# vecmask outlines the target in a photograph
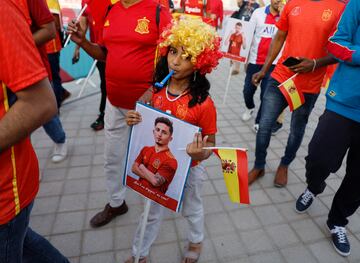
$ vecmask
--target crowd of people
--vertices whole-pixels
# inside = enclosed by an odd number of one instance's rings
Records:
[[[80,59],[80,48],[96,60],[101,82],[101,97],[98,118],[90,126],[94,131],[105,130],[104,167],[108,200],[103,209],[90,220],[91,227],[96,228],[106,225],[116,217],[127,213],[126,188],[121,184],[124,173],[128,139],[131,127],[142,121],[142,116],[134,110],[136,101],[141,101],[201,128],[185,151],[193,159],[185,187],[181,212],[188,224],[187,246],[182,259],[183,263],[197,262],[201,254],[204,237],[204,211],[201,195],[201,188],[205,170],[201,162],[211,157],[212,151],[203,147],[216,146],[216,106],[210,95],[210,83],[206,77],[218,64],[222,56],[217,30],[223,28],[223,5],[221,0],[181,0],[179,9],[175,9],[172,1],[136,0],[112,1],[99,26],[90,5],[79,20],[69,21],[67,32],[76,46],[73,57],[74,64]],[[360,159],[360,54],[360,3],[356,0],[292,0],[286,3],[280,0],[261,1],[249,0],[238,0],[239,9],[230,17],[254,23],[255,29],[245,69],[245,79],[243,89],[245,111],[241,118],[244,122],[252,119],[255,109],[254,94],[260,85],[260,104],[254,123],[256,135],[255,162],[248,174],[249,185],[265,175],[266,154],[271,138],[283,125],[283,114],[289,103],[278,87],[290,78],[296,78],[296,89],[303,94],[304,103],[291,113],[290,131],[285,149],[274,178],[274,187],[287,187],[288,170],[302,142],[308,120],[319,95],[328,65],[338,64],[326,93],[326,107],[309,145],[306,160],[306,188],[294,205],[296,213],[304,213],[309,209],[316,196],[324,191],[327,177],[338,170],[346,156],[346,171],[341,185],[336,193],[326,222],[334,248],[342,256],[350,255],[350,245],[346,232],[347,219],[360,207],[360,194],[357,190],[357,163]],[[0,114],[0,258],[0,262],[9,263],[33,262],[38,263],[65,263],[70,261],[43,237],[29,227],[30,214],[39,186],[39,171],[38,162],[29,137],[34,130],[42,126],[55,145],[51,158],[52,162],[61,162],[67,158],[66,134],[59,118],[61,102],[71,94],[62,87],[59,62],[62,39],[61,13],[58,0],[0,0]],[[161,192],[166,191],[179,164],[170,152],[168,145],[172,138],[173,128],[170,119],[160,118],[154,122],[154,146],[144,148],[134,162],[132,170],[142,180]],[[140,263],[146,263],[152,245],[158,236],[165,207],[152,201],[146,224],[144,242],[140,242],[142,217],[135,233],[131,254],[125,263],[135,262],[136,255],[140,254]],[[235,26],[237,31],[229,38],[229,51],[240,49],[245,38],[241,32],[242,25],[240,20]],[[164,79],[171,70],[173,73],[162,90],[154,84]],[[147,157],[162,159],[157,168],[149,167]],[[179,12],[191,16],[173,20],[170,12]],[[283,64],[289,58],[296,58],[297,62],[289,67]],[[233,75],[240,74],[240,66],[233,61]],[[91,0],[83,0],[81,5],[90,4]],[[85,36],[89,28],[90,40]]]

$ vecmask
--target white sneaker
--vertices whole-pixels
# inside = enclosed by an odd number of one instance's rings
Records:
[[[246,109],[244,113],[242,115],[242,119],[243,121],[247,121],[251,119],[254,111],[254,109]]]
[[[259,129],[259,124],[254,124],[253,129],[255,133],[257,133]]]
[[[55,144],[54,149],[52,156],[52,162],[57,163],[62,161],[66,158],[67,154],[67,146],[66,141],[65,143],[59,144]]]

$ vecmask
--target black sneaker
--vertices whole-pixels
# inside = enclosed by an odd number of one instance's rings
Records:
[[[98,131],[104,129],[104,115],[102,114],[100,114],[96,120],[96,121],[91,124],[90,126],[93,130]]]
[[[279,122],[275,121],[277,122],[273,125],[271,132],[272,132],[272,135],[276,135],[283,126],[283,124]]]
[[[350,244],[347,237],[345,227],[333,225],[327,221],[326,224],[331,234],[332,242],[333,245],[336,251],[341,255],[345,257],[350,255]]]
[[[311,205],[314,199],[314,194],[307,189],[306,188],[305,192],[300,195],[296,202],[295,211],[298,213],[303,213],[307,211],[307,210]]]

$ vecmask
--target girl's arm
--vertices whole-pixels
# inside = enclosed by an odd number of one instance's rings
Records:
[[[203,147],[210,147],[215,146],[215,134],[207,135],[203,137],[201,133],[196,133],[194,137],[194,139],[192,143],[188,144],[186,150],[188,154],[193,160],[200,161],[204,160],[209,158],[212,153],[212,151],[203,149]]]

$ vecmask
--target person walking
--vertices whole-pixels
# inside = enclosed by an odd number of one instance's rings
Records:
[[[151,89],[150,85],[152,78],[156,56],[157,41],[163,29],[169,24],[171,19],[169,11],[164,8],[159,8],[159,4],[151,0],[121,0],[110,7],[105,19],[101,43],[93,43],[86,39],[84,30],[78,22],[70,22],[68,26],[68,33],[71,34],[71,39],[88,53],[92,57],[106,63],[106,71],[105,71],[107,98],[105,113],[105,130],[104,171],[107,183],[108,197],[109,201],[103,210],[95,215],[90,221],[91,227],[99,227],[108,223],[114,218],[127,212],[128,208],[125,201],[126,188],[121,185],[124,169],[128,139],[130,130],[125,121],[126,112],[135,107],[136,101],[140,100],[145,101],[151,98]]]
[[[38,161],[29,137],[31,133],[53,117],[57,113],[56,101],[48,79],[46,71],[34,42],[30,29],[31,17],[25,1],[23,5],[11,0],[0,0],[0,81],[1,85],[0,94],[0,196],[1,203],[0,210],[0,261],[6,263],[20,263],[24,262],[35,263],[70,263],[68,259],[64,256],[43,237],[29,227],[30,215],[39,186],[39,170]],[[16,95],[16,100],[11,99]]]
[[[326,185],[325,181],[330,174],[337,172],[346,156],[346,170],[345,175],[339,188],[336,192],[327,218],[326,225],[330,232],[333,246],[338,253],[343,256],[350,256],[350,244],[346,232],[346,226],[349,222],[347,218],[353,214],[360,207],[360,193],[359,189],[360,181],[358,164],[360,163],[360,83],[359,75],[360,71],[360,3],[356,0],[350,0],[334,33],[331,37],[326,49],[340,62],[331,80],[326,95],[327,99],[325,111],[319,120],[318,125],[310,142],[306,159],[306,177],[307,189],[297,198],[295,209],[298,213],[303,213],[309,209],[315,197],[324,191]]]
[[[254,97],[257,87],[252,82],[252,75],[260,70],[265,62],[265,60],[269,50],[271,42],[277,30],[275,25],[279,18],[281,0],[272,0],[270,5],[256,9],[251,16],[250,21],[255,24],[255,30],[253,40],[250,48],[250,52],[248,62],[246,69],[246,73],[243,91],[243,94],[246,107],[245,111],[242,115],[242,120],[246,121],[250,120],[254,113],[255,108]],[[262,80],[260,86],[261,90],[260,97],[260,105],[255,119],[255,123],[253,127],[255,132],[257,132],[259,128],[259,123],[261,115],[261,102],[266,89],[268,80],[278,60],[280,53],[272,63],[272,64],[269,70]],[[272,129],[272,133],[277,132],[282,127],[282,123],[277,121]]]
[[[326,53],[325,47],[331,34],[336,26],[345,5],[344,1],[332,0],[292,0],[285,5],[279,20],[276,24],[278,30],[272,42],[269,53],[261,70],[253,75],[253,82],[256,86],[266,75],[276,57],[284,46],[282,54],[271,75],[263,98],[259,130],[256,137],[255,163],[253,168],[248,175],[250,184],[265,174],[266,156],[271,137],[271,130],[279,115],[288,105],[287,101],[278,86],[296,74],[296,89],[303,94],[305,100],[304,104],[292,112],[291,119],[290,131],[284,155],[281,159],[274,180],[274,187],[284,187],[287,183],[289,165],[294,160],[297,151],[301,144],[309,116],[319,95],[327,65],[336,63],[335,59]],[[287,67],[282,63],[290,57],[298,58],[299,64]],[[303,26],[309,21],[317,21],[308,26]],[[309,39],[316,39],[316,41],[309,41]]]

